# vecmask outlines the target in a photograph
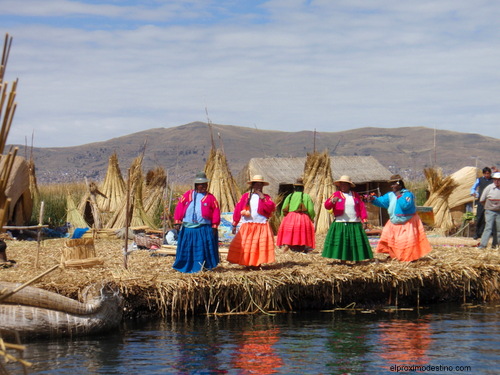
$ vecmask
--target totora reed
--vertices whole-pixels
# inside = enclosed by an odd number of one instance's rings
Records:
[[[174,256],[160,256],[149,250],[135,250],[130,252],[127,271],[123,267],[122,241],[113,239],[95,239],[96,255],[104,260],[103,264],[87,268],[61,268],[49,273],[32,285],[76,299],[85,287],[98,282],[110,283],[120,290],[125,300],[124,317],[155,316],[180,316],[198,314],[222,314],[267,313],[311,309],[330,309],[350,307],[371,309],[385,307],[417,307],[426,304],[449,301],[468,303],[499,300],[500,251],[496,250],[480,250],[475,247],[476,242],[468,238],[436,237],[429,235],[434,250],[427,256],[415,262],[409,263],[386,259],[386,255],[376,254],[374,260],[354,266],[338,264],[319,255],[324,237],[318,239],[318,249],[310,255],[276,250],[278,262],[264,266],[259,270],[251,270],[226,262],[226,252],[221,251],[221,263],[215,270],[193,274],[182,274],[172,269]],[[15,267],[0,270],[0,281],[23,283],[59,263],[66,239],[52,239],[43,241],[40,251],[39,269],[35,268],[36,246],[33,242],[7,241],[10,256],[18,262]]]

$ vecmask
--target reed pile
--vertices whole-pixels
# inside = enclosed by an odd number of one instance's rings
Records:
[[[120,205],[108,222],[106,223],[105,228],[109,229],[116,228],[124,228],[126,224],[127,213],[130,219],[129,226],[132,227],[143,227],[145,226],[154,229],[156,228],[154,221],[147,213],[144,207],[143,196],[144,176],[143,178],[142,167],[143,156],[141,154],[133,161],[129,171],[127,184],[129,197],[128,201],[129,205],[127,208],[127,203],[126,194]]]
[[[381,254],[374,255],[377,262],[368,262],[352,266],[337,263],[320,256],[324,236],[317,236],[317,252],[302,254],[276,249],[277,263],[263,266],[261,270],[248,270],[244,267],[228,263],[225,254],[221,254],[221,263],[215,270],[196,274],[182,274],[172,269],[174,256],[152,256],[153,252],[146,250],[131,251],[128,262],[128,269],[123,268],[122,240],[99,239],[95,241],[96,256],[103,258],[105,264],[86,269],[59,269],[45,276],[34,285],[76,299],[81,291],[88,285],[103,281],[114,285],[120,289],[126,301],[126,315],[130,317],[143,315],[176,316],[199,314],[233,314],[314,309],[342,308],[354,303],[358,307],[370,308],[388,306],[411,307],[443,301],[475,302],[500,300],[500,252],[496,250],[480,250],[475,247],[476,241],[466,238],[429,237],[434,250],[423,259],[411,263],[388,260]],[[18,262],[16,267],[0,270],[0,281],[24,282],[59,263],[65,239],[52,239],[43,241],[40,253],[40,267],[35,269],[36,246],[32,242],[8,241],[9,253]]]
[[[66,221],[71,224],[74,228],[85,228],[90,226],[86,221],[81,213],[77,208],[73,198],[68,191],[66,200],[67,210]]]
[[[323,234],[327,233],[332,221],[331,215],[324,206],[324,202],[332,195],[335,190],[332,174],[330,157],[327,151],[321,153],[317,152],[312,153],[308,153],[304,167],[304,172],[303,176],[304,184],[304,192],[310,195],[313,200],[316,214],[315,223],[315,230],[317,234]]]
[[[448,200],[450,196],[458,185],[456,181],[450,176],[443,177],[441,169],[431,168],[424,169],[424,173],[428,183],[429,197],[423,206],[433,207],[435,225],[435,229],[440,230],[442,234],[447,234],[455,227],[452,217]]]
[[[221,212],[233,212],[234,208],[240,197],[241,193],[239,188],[230,170],[225,153],[222,149],[212,149],[211,150],[205,166],[205,172],[209,180],[208,191],[214,195],[217,198]]]
[[[107,171],[103,182],[99,188],[103,195],[97,196],[97,204],[99,209],[109,221],[109,218],[119,207],[125,198],[126,194],[126,187],[120,169],[116,152],[115,152],[109,158]]]

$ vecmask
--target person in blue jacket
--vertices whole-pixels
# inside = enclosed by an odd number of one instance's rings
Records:
[[[412,192],[405,188],[404,182],[400,175],[392,175],[389,181],[392,191],[380,197],[369,196],[370,203],[388,210],[389,218],[382,231],[381,237],[376,249],[376,253],[386,253],[392,258],[402,261],[414,261],[429,253],[432,249],[424,230],[422,222],[416,212],[415,198]]]

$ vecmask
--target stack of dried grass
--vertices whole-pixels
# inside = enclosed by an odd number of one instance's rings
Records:
[[[93,229],[102,229],[104,226],[104,221],[100,210],[97,203],[97,197],[100,196],[105,197],[103,193],[99,189],[95,182],[88,182],[86,178],[85,180],[87,188],[87,192],[83,195],[80,203],[78,209],[81,214],[87,222],[92,223]]]
[[[127,184],[129,191],[128,208],[127,205],[127,201],[126,194],[120,205],[108,222],[106,223],[105,227],[109,229],[124,228],[127,223],[127,214],[130,219],[129,223],[129,227],[148,227],[153,229],[157,228],[153,220],[146,212],[143,203],[143,188],[144,178],[142,172],[142,166],[143,156],[139,155],[133,162],[129,170],[128,182]]]
[[[126,187],[120,169],[116,152],[109,157],[108,167],[105,178],[99,190],[101,191],[103,195],[97,195],[97,205],[103,216],[105,221],[107,221],[117,209],[126,196]]]
[[[315,224],[316,234],[323,234],[327,232],[330,226],[332,219],[331,215],[324,207],[324,202],[332,195],[335,190],[331,169],[331,162],[330,157],[327,151],[321,152],[308,153],[305,164],[303,177],[304,181],[304,191],[310,195],[314,203],[316,215]]]
[[[82,238],[80,239],[71,239],[66,241],[61,253],[61,264],[65,267],[76,267],[85,268],[103,264],[104,260],[96,256],[96,252],[93,238]]]
[[[67,210],[66,221],[71,224],[72,228],[84,228],[89,227],[89,225],[85,220],[83,216],[77,208],[75,203],[70,193],[68,191],[67,198]]]
[[[6,69],[9,53],[13,38],[6,34],[0,67],[0,120],[1,124],[0,133],[0,157],[3,163],[0,173],[0,227],[7,223],[9,207],[11,202],[5,193],[6,188],[13,166],[17,152],[17,148],[11,149],[7,155],[1,155],[4,151],[14,115],[17,105],[15,102],[16,90],[18,81],[15,80],[9,94],[8,91],[8,83],[4,81],[4,76]]]
[[[151,217],[157,213],[158,206],[164,202],[165,195],[167,184],[167,174],[164,168],[160,167],[157,167],[147,172],[145,182],[145,195],[143,199],[145,212]]]
[[[233,212],[235,206],[241,194],[236,182],[231,173],[224,151],[221,148],[216,150],[212,148],[208,159],[205,166],[205,172],[209,180],[210,180],[208,189],[218,200],[221,212]]]
[[[447,234],[454,226],[449,204],[449,197],[457,186],[456,181],[451,176],[443,177],[441,169],[431,168],[425,168],[424,172],[428,185],[428,189],[430,194],[424,206],[433,207],[433,210],[435,222],[435,229],[443,234]]]

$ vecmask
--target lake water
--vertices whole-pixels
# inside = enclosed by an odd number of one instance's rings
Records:
[[[494,305],[466,308],[454,305],[445,305],[414,311],[378,311],[373,313],[356,311],[308,312],[269,315],[192,317],[175,321],[170,320],[127,323],[115,332],[97,337],[57,340],[23,341],[28,347],[24,358],[34,364],[29,374],[272,374],[404,374],[415,373],[415,366],[421,366],[421,373],[438,374],[500,374],[500,306]]]

